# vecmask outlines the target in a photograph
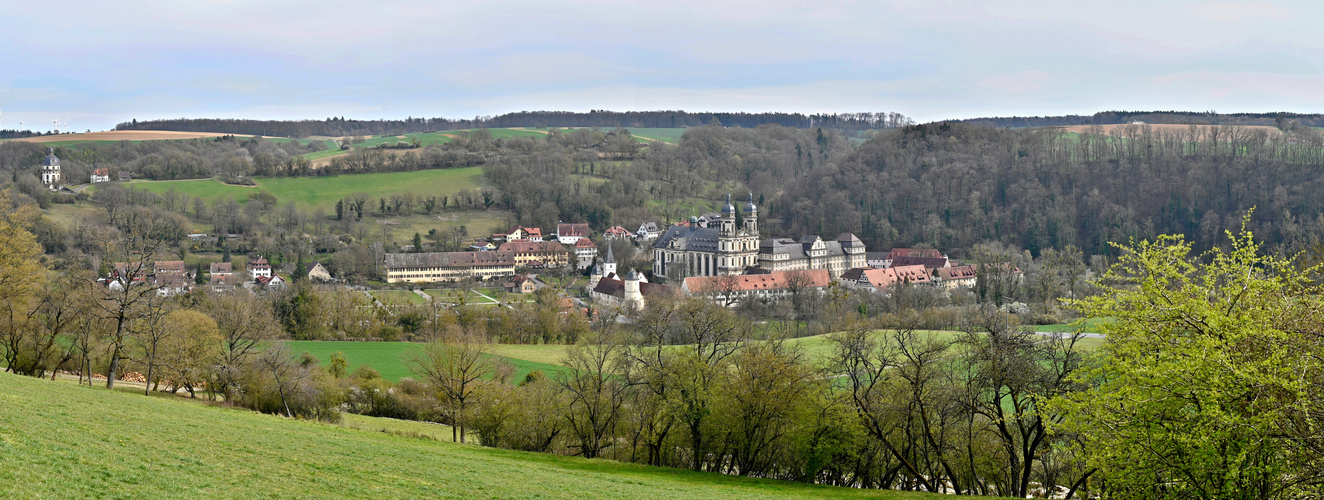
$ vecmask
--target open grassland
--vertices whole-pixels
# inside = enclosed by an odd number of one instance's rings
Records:
[[[382,291],[376,291],[372,292],[373,297],[385,305],[414,305],[426,303],[426,300],[417,294],[411,291],[395,290],[384,290]]]
[[[251,498],[666,498],[920,498],[928,495],[887,491],[838,488],[651,467],[607,461],[484,448],[369,431],[376,424],[356,422],[344,427],[201,405],[197,403],[121,393],[0,373],[0,498]]]
[[[257,186],[240,186],[225,184],[213,179],[165,181],[132,181],[128,186],[162,194],[173,188],[180,193],[202,198],[210,202],[223,198],[231,198],[244,203],[251,194],[264,190],[274,195],[281,204],[293,201],[303,209],[322,208],[330,212],[336,201],[355,193],[366,193],[372,198],[385,197],[410,191],[420,196],[448,196],[463,190],[482,187],[482,167],[465,168],[425,170],[406,172],[351,174],[322,177],[284,177],[255,179]]]
[[[367,365],[379,372],[386,380],[397,381],[403,377],[419,378],[408,367],[405,359],[411,352],[421,348],[423,344],[407,342],[364,342],[342,341],[289,341],[288,344],[292,352],[299,354],[306,352],[316,357],[325,365],[329,365],[332,354],[339,353],[344,355],[348,367],[351,371],[363,365]],[[564,370],[561,366],[505,356],[497,349],[493,349],[494,355],[514,365],[514,379],[519,380],[535,370],[548,375]],[[557,348],[563,353],[566,346],[546,346]]]
[[[290,346],[295,353],[308,352],[316,356],[324,363],[329,362],[330,354],[339,352],[344,354],[351,370],[363,364],[368,364],[388,379],[393,380],[412,375],[403,360],[406,352],[418,348],[419,344],[406,342],[361,342],[291,341]],[[548,374],[564,369],[563,360],[568,346],[556,344],[533,345],[515,344],[493,344],[488,347],[492,353],[507,360],[516,366],[518,378],[533,370],[540,370]],[[821,364],[834,354],[834,346],[826,334],[790,339],[786,341],[788,345],[802,350],[810,363]],[[916,332],[921,335],[938,340],[951,342],[957,340],[963,333],[952,331],[933,330]],[[1095,350],[1106,341],[1101,338],[1081,338],[1078,347],[1087,350]],[[442,297],[442,291],[426,291],[433,297]]]

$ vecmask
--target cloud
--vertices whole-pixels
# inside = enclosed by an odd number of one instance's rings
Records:
[[[501,56],[491,63],[475,62],[472,67],[455,72],[448,72],[438,77],[443,80],[447,80],[468,87],[476,87],[538,85],[558,85],[596,81],[631,72],[628,66],[614,64],[582,53],[566,52],[555,53],[526,53]]]
[[[1254,19],[1289,19],[1292,14],[1292,10],[1279,7],[1269,2],[1259,2],[1223,3],[1215,3],[1203,4],[1195,7],[1194,12],[1199,17],[1210,20],[1225,22],[1243,21]]]
[[[980,79],[975,84],[980,87],[1014,93],[1023,93],[1041,90],[1051,77],[1047,72],[1038,70],[1031,70],[1013,74],[1001,74]]]

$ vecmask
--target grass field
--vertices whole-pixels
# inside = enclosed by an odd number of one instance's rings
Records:
[[[365,364],[377,371],[387,380],[396,381],[405,377],[417,378],[417,375],[411,372],[404,361],[408,353],[421,347],[419,343],[401,342],[308,341],[287,341],[292,353],[300,354],[306,352],[318,358],[325,365],[329,365],[332,353],[344,353],[348,368],[352,371]],[[531,372],[537,370],[549,375],[565,369],[555,364],[506,356],[500,346],[493,346],[493,353],[515,366],[514,376],[517,381]],[[540,346],[556,348],[563,352],[566,346]]]
[[[135,181],[128,183],[129,187],[144,189],[160,194],[174,188],[180,193],[203,198],[209,202],[226,197],[245,202],[250,194],[265,190],[276,196],[281,204],[292,201],[304,209],[322,208],[331,211],[336,201],[352,194],[361,192],[375,198],[409,191],[421,196],[448,196],[462,190],[482,187],[482,167],[383,173],[356,174],[322,177],[288,177],[255,179],[257,187],[227,185],[213,179],[166,181]]]
[[[119,393],[0,372],[0,498],[250,498],[722,498],[921,498],[929,495],[808,485],[800,483],[754,479],[543,454],[483,448],[207,406],[192,402]],[[357,421],[350,424],[372,430],[374,423]]]
[[[386,290],[384,291],[375,291],[371,293],[376,299],[386,305],[414,305],[425,304],[427,301],[417,294],[411,291],[393,290]]]

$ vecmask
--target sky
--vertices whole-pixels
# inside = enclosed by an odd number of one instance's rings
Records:
[[[1324,38],[1315,33],[1324,8],[1320,2],[1030,1],[871,0],[862,2],[746,1],[591,2],[574,0],[519,2],[494,0],[455,2],[215,1],[19,2],[4,0],[0,10],[0,127],[48,131],[56,119],[68,130],[105,130],[124,120],[185,117],[279,119],[446,117],[461,118],[524,110],[637,110],[833,112],[899,112],[920,121],[1013,115],[1088,114],[1105,110],[1172,110],[1324,113]]]

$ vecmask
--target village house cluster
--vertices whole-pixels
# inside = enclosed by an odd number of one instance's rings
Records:
[[[107,276],[98,281],[111,290],[122,291],[129,287],[150,284],[159,296],[170,296],[188,293],[203,287],[215,292],[223,292],[238,289],[257,290],[279,290],[287,286],[290,278],[275,272],[267,259],[260,256],[248,263],[246,270],[236,269],[232,262],[209,263],[206,279],[198,279],[199,270],[190,270],[182,260],[152,262],[150,268],[138,262],[117,262],[112,265]],[[312,282],[327,283],[335,281],[325,267],[316,261],[303,266],[303,275]]]
[[[728,194],[720,212],[698,215],[663,228],[654,222],[644,222],[634,231],[619,225],[604,230],[599,241],[607,246],[602,256],[587,223],[560,223],[554,234],[544,234],[541,229],[519,226],[474,242],[468,252],[388,253],[384,260],[387,283],[419,283],[467,280],[502,280],[507,291],[528,293],[535,288],[528,277],[518,273],[524,270],[570,267],[590,270],[586,291],[589,299],[606,308],[642,309],[650,297],[661,295],[699,295],[729,306],[751,297],[775,299],[800,290],[822,291],[834,285],[886,295],[897,286],[935,286],[949,290],[975,287],[980,271],[975,265],[953,261],[938,250],[897,248],[887,252],[868,252],[863,242],[853,233],[843,233],[829,240],[815,234],[798,237],[760,237],[758,209],[751,193],[739,208]],[[651,273],[641,269],[619,269],[611,244],[618,240],[646,246],[652,261]],[[1019,276],[1020,270],[1003,263],[1001,271]]]

